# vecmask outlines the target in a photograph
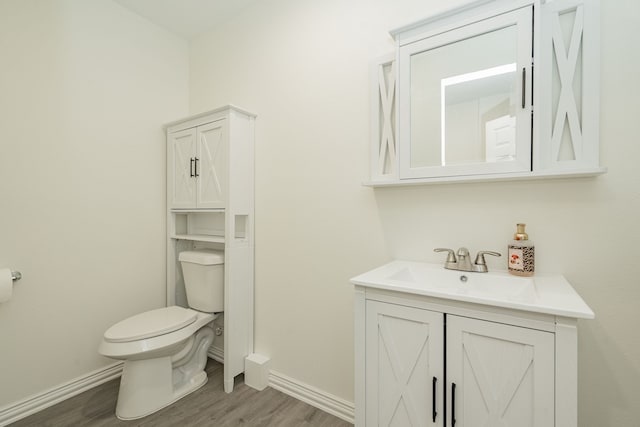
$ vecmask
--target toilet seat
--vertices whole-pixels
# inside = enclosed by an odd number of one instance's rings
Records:
[[[167,351],[171,352],[171,347],[178,346],[194,334],[199,329],[205,326],[215,320],[219,314],[203,313],[190,309],[178,307],[195,314],[195,320],[191,323],[179,329],[159,335],[153,337],[121,342],[116,342],[108,341],[104,335],[99,347],[99,353],[104,356],[122,360],[132,359],[130,360],[148,359],[162,355]]]
[[[151,338],[170,333],[183,328],[193,323],[197,317],[197,312],[177,306],[171,306],[145,312],[131,317],[117,323],[107,330],[104,334],[105,341],[115,343],[123,343]]]

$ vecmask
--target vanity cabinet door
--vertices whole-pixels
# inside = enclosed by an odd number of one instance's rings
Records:
[[[443,424],[443,400],[442,396],[443,372],[443,317],[442,313],[368,300],[366,304],[366,392],[365,412],[366,426],[434,426]]]
[[[552,333],[462,317],[447,315],[446,323],[447,349],[447,425],[459,427],[488,426],[519,427],[548,427],[554,425],[554,337]]]

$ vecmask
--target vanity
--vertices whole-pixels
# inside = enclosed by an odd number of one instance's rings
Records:
[[[494,426],[577,427],[577,319],[594,319],[594,313],[562,276],[538,274],[532,277],[515,277],[503,271],[480,273],[445,270],[442,265],[397,260],[355,277],[351,281],[355,286],[355,426]]]
[[[607,172],[599,163],[599,0],[477,0],[391,31],[396,43],[396,52],[374,60],[371,67],[371,123],[370,178],[365,184],[373,187],[593,176]],[[506,272],[487,272],[483,258],[473,266],[483,273],[449,270],[434,264],[397,260],[351,279],[355,287],[355,426],[548,427],[577,427],[577,319],[593,319],[595,315],[562,275],[511,276]]]

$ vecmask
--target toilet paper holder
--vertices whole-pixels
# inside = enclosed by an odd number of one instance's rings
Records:
[[[11,273],[11,277],[14,282],[19,280],[23,277],[22,276],[21,272],[12,270]]]

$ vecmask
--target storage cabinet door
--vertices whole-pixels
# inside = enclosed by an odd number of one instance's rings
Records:
[[[490,426],[495,427],[549,427],[554,425],[554,337],[552,333],[456,316],[447,315],[446,322],[447,348],[447,425],[462,427]]]
[[[366,426],[410,426],[414,427],[442,425],[443,413],[442,384],[443,378],[443,314],[435,312],[369,300],[366,304]]]
[[[195,165],[196,141],[196,130],[192,128],[176,132],[169,134],[168,141],[168,156],[167,160],[168,186],[168,196],[170,208],[192,208],[196,207],[196,190]]]
[[[227,120],[219,120],[208,124],[197,127],[198,152],[197,160],[197,196],[199,208],[225,208],[227,188],[227,142],[226,127]]]

